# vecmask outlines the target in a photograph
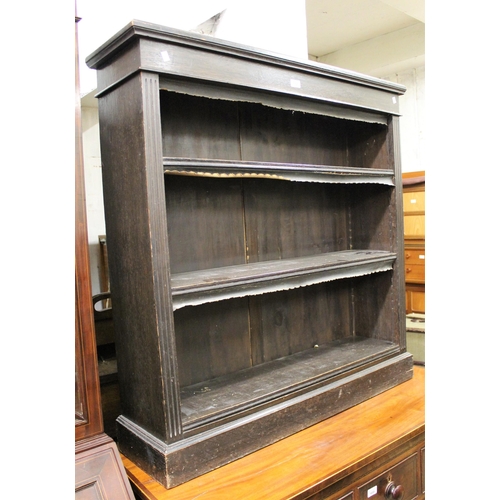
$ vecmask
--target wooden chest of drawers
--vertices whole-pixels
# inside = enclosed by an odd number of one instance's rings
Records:
[[[425,449],[420,435],[416,439],[412,440],[410,445],[406,444],[390,456],[396,457],[374,469],[369,467],[362,469],[356,474],[350,475],[346,479],[327,488],[312,496],[304,497],[310,500],[376,500],[407,499],[412,500],[425,498],[423,478],[423,464]],[[346,488],[339,489],[340,485],[350,483]]]
[[[425,401],[424,386],[425,368],[415,365],[413,379],[324,421],[232,463],[168,490],[152,478],[130,460],[121,456],[138,500],[190,500],[194,498],[215,500],[219,499],[258,500],[311,499],[318,500],[380,500],[400,498],[403,490],[405,500],[425,499]]]
[[[403,173],[403,199],[404,229],[406,308],[406,313],[425,313],[425,171]]]
[[[405,281],[408,283],[425,283],[425,248],[417,248],[413,249],[409,248],[405,248]]]

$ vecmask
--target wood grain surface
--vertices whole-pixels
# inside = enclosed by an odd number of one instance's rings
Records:
[[[204,499],[273,500],[295,498],[305,498],[392,451],[400,444],[425,431],[425,368],[414,366],[414,378],[320,423],[218,469],[210,472],[172,489],[166,489],[122,455],[126,470],[139,498],[151,500],[181,500]]]

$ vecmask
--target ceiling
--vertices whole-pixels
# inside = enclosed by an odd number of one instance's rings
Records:
[[[418,23],[424,23],[425,0],[306,0],[306,11],[309,55],[317,58],[360,43],[407,28]]]

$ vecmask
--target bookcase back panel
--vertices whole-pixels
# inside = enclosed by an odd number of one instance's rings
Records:
[[[240,160],[240,149],[238,117],[236,104],[229,101],[199,98],[185,95],[161,91],[160,99],[163,145],[163,156],[169,156],[191,158],[210,158]]]
[[[252,365],[251,345],[249,330],[248,298],[241,298],[207,304],[199,306],[182,308],[174,313],[179,372],[179,382],[182,387],[238,371]]]
[[[347,146],[347,122],[338,119],[273,108],[255,104],[242,103],[238,104],[241,127],[241,151],[243,160],[281,162],[326,165],[349,165]]]
[[[346,192],[344,187],[329,184],[292,182],[276,180],[245,180],[244,184],[246,236],[249,262],[255,262],[276,259],[283,259],[343,250],[348,249],[348,210],[346,210]]]
[[[175,273],[226,266],[245,263],[245,242],[243,216],[243,201],[241,179],[216,179],[186,176],[165,176],[167,220],[169,239],[171,272]]]
[[[363,277],[336,281],[269,294],[265,294],[239,299],[232,299],[199,306],[182,308],[174,313],[180,385],[184,387],[234,373],[240,370],[343,340],[353,339],[357,337],[391,340],[395,326],[390,297],[391,273],[377,273]],[[360,298],[353,301],[354,293]]]
[[[389,152],[386,137],[389,129],[385,125],[360,122],[269,107],[259,104],[210,99],[172,92],[160,91],[160,101],[162,121],[163,155],[172,157],[237,160],[361,167],[370,168],[388,168]]]
[[[252,358],[255,365],[314,348],[352,335],[350,297],[350,287],[349,280],[342,280],[337,282],[327,283],[270,294],[252,297],[250,301],[251,334],[252,342]]]
[[[394,214],[388,203],[392,195],[392,189],[382,186],[363,185],[354,189],[354,194],[348,192],[354,188],[334,184],[293,182],[267,179],[219,179],[190,176],[170,176],[165,176],[167,214],[171,272],[176,273],[270,260],[291,258],[345,250],[351,248],[386,250],[394,250]]]

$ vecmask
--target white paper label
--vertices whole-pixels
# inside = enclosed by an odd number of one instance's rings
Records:
[[[161,54],[162,57],[165,62],[169,62],[170,60],[170,59],[169,55],[167,51],[162,51]]]
[[[425,259],[425,255],[421,254],[420,256],[419,254],[419,259],[425,260],[423,259]]]
[[[417,204],[417,200],[415,199],[411,199],[410,202],[411,203],[415,204],[416,202]]]
[[[397,100],[395,96],[393,96],[392,99],[393,104],[396,104]]]
[[[291,87],[296,88],[301,88],[301,84],[300,80],[292,79],[291,78],[290,83]]]
[[[367,498],[369,498],[377,494],[377,485],[376,485],[367,490]]]

